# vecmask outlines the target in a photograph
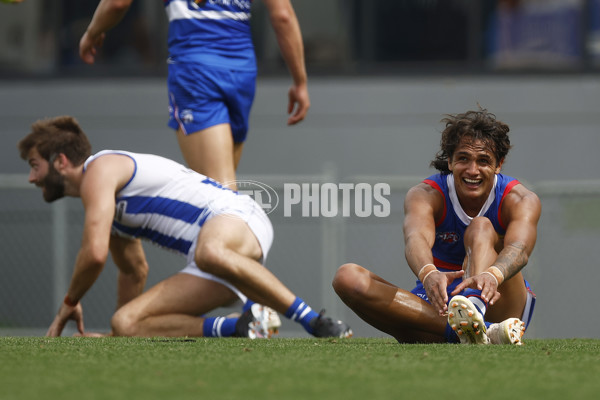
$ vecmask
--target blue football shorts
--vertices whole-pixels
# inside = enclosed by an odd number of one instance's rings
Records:
[[[230,124],[234,141],[239,142],[245,141],[248,131],[250,110],[255,96],[256,78],[256,71],[237,71],[195,63],[172,63],[168,65],[169,118],[168,126],[175,130],[181,128],[182,132],[187,135],[217,125],[225,123]]]
[[[527,298],[526,305],[524,309],[523,314],[520,319],[524,322],[527,328],[532,318],[536,300],[536,297],[530,286],[529,282],[525,279],[525,283],[527,291]],[[416,287],[411,290],[411,293],[417,296],[430,303],[423,285],[421,281],[417,280],[416,283]],[[463,280],[461,279],[455,279],[447,288],[448,296],[452,292],[457,285]],[[450,272],[452,271],[442,268],[437,268],[442,272]]]

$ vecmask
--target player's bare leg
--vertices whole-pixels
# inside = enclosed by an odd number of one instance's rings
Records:
[[[230,189],[236,190],[235,183],[236,178],[235,169],[240,158],[242,146],[234,144],[230,126],[229,124],[220,124],[186,135],[179,129],[176,134],[183,157],[188,167],[221,183],[231,183]]]
[[[195,261],[201,270],[225,280],[234,286],[251,300],[269,307],[282,314],[287,318],[301,324],[308,333],[316,337],[334,337],[345,338],[352,336],[352,329],[342,321],[327,317],[322,313],[318,313],[303,300],[294,294],[274,275],[258,261],[262,256],[262,250],[257,238],[247,224],[239,218],[229,215],[219,215],[208,220],[202,227],[195,253]]]
[[[494,263],[503,244],[494,229],[488,218],[474,218],[465,233],[464,241],[467,254],[464,264],[465,272],[465,276],[472,276],[482,272]],[[501,295],[500,299],[496,301],[494,305],[489,305],[484,319],[489,322],[500,322],[510,318],[521,318],[527,301],[527,293],[522,274],[520,272],[502,284],[498,289]]]
[[[356,264],[344,264],[337,271],[333,281],[334,290],[343,301],[350,308],[364,321],[378,329],[391,335],[401,342],[445,342],[444,334],[447,322],[446,318],[440,316],[433,306],[417,296],[409,292],[399,288],[366,269]]]
[[[118,336],[141,336],[145,337],[162,336],[168,336],[172,337],[187,336],[198,337],[203,335],[203,325],[204,319],[199,316],[217,308],[231,304],[238,298],[232,291],[219,283],[184,273],[178,273],[157,284],[119,309],[113,317],[111,322],[114,334]]]
[[[294,301],[296,297],[281,281],[258,261],[262,256],[262,250],[256,237],[245,222],[236,217],[228,215],[219,215],[207,221],[202,228],[196,249],[195,260],[200,269],[225,280],[237,288],[245,295],[253,301],[268,306],[281,313],[285,313]]]
[[[241,159],[242,154],[244,145],[244,142],[234,142],[233,152],[234,166],[234,170],[237,171],[238,166]]]

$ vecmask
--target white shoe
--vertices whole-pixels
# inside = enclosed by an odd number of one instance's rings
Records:
[[[498,323],[491,324],[487,332],[491,344],[506,344],[523,345],[522,338],[525,332],[525,323],[517,318],[510,318]]]
[[[261,319],[264,321],[268,334],[269,339],[273,335],[279,333],[279,329],[282,325],[281,320],[277,312],[271,308],[266,306],[261,306],[262,310]]]
[[[472,302],[467,298],[458,294],[452,298],[449,303],[448,323],[452,329],[456,332],[462,344],[489,344],[489,342],[483,317]]]
[[[236,332],[234,336],[241,337],[247,337],[251,339],[264,338],[269,338],[274,334],[278,333],[278,330],[281,325],[281,321],[276,311],[270,308],[257,303],[255,303],[239,317],[236,327]]]

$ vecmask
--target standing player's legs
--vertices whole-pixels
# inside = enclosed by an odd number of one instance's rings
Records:
[[[244,142],[234,142],[233,150],[234,166],[234,170],[238,171],[237,170],[238,166],[241,159],[242,154],[244,145]]]
[[[254,97],[256,73],[252,71],[229,71],[193,63],[170,64],[168,77],[170,113],[169,126],[176,130],[177,140],[183,156],[189,167],[224,184],[231,189],[236,190],[236,170],[241,158],[243,146],[248,130],[248,123],[250,111]]]
[[[111,323],[114,336],[132,336],[151,337],[156,336],[177,337],[186,336],[197,337],[204,336],[203,331],[204,319],[198,316],[222,306],[226,306],[239,299],[234,293],[223,285],[214,281],[183,273],[178,273],[157,284],[119,309],[112,318]]]
[[[228,123],[223,123],[189,134],[185,134],[180,127],[176,133],[177,138],[183,157],[189,168],[222,183],[227,183],[230,189],[235,190],[229,183],[234,183],[236,178],[236,168],[241,156],[241,146],[234,144],[230,126]]]
[[[447,322],[445,317],[441,317],[429,303],[410,292],[401,289],[390,283],[368,270],[356,264],[344,264],[337,271],[333,281],[334,289],[343,302],[357,314],[363,320],[378,329],[394,337],[400,342],[446,342],[444,335],[446,328]]]
[[[464,242],[467,255],[464,262],[465,276],[471,276],[481,273],[494,263],[503,245],[502,240],[495,231],[489,219],[482,217],[478,217],[473,220],[465,232]],[[485,314],[486,321],[491,322],[501,322],[508,318],[522,318],[527,299],[527,291],[522,274],[519,272],[511,278],[503,282],[498,289],[501,294],[500,298],[494,305],[489,306]]]

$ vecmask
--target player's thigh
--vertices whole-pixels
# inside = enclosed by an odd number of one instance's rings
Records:
[[[220,283],[184,273],[178,273],[158,283],[147,291],[122,307],[119,312],[123,313],[135,320],[142,320],[148,317],[172,314],[199,315],[206,313],[218,307],[227,306],[238,298],[233,293]]]
[[[233,152],[234,156],[234,167],[237,171],[237,168],[241,159],[242,154],[244,145],[244,142],[236,142],[238,143],[234,143],[234,147]],[[233,188],[231,189],[235,190],[238,188]]]
[[[262,247],[257,237],[249,226],[241,217],[229,214],[222,214],[214,217],[205,222],[201,229],[198,239],[195,258],[197,262],[201,261],[203,255],[214,251],[225,250],[230,250],[240,255],[259,260],[263,255]]]
[[[222,183],[227,183],[235,181],[235,175],[236,157],[234,144],[230,129],[228,124],[219,124],[188,135],[184,134],[180,129],[177,132],[177,139],[184,159],[190,168],[200,173],[210,177]]]

